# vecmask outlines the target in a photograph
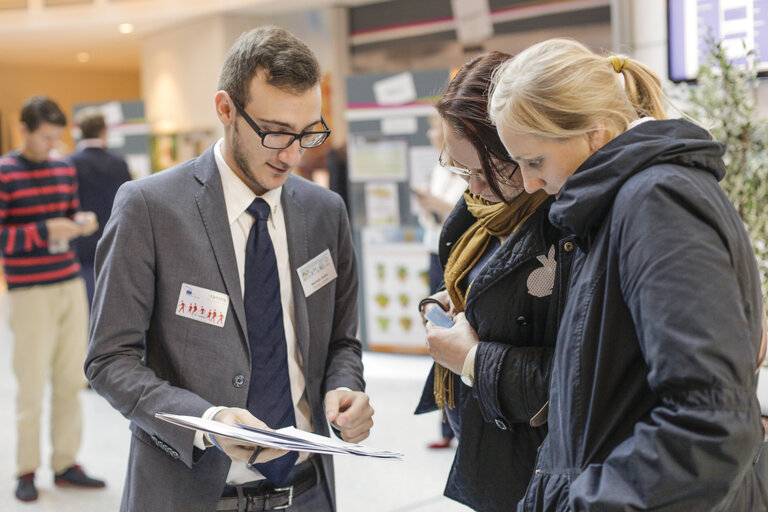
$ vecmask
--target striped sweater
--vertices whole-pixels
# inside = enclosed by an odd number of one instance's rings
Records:
[[[72,217],[79,208],[75,168],[63,161],[49,160],[42,162],[33,162],[23,158],[17,150],[0,158],[0,245],[2,249],[5,278],[9,289],[27,286],[56,283],[79,276],[80,267],[72,250],[57,254],[50,253],[48,247],[48,233],[45,223],[46,219],[60,217]]]

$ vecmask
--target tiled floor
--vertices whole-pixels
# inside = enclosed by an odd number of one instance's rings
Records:
[[[420,356],[404,356],[366,353],[364,357],[369,394],[376,412],[374,429],[367,443],[373,446],[400,450],[406,454],[405,460],[398,462],[336,456],[338,511],[393,512],[417,511],[436,512],[465,511],[469,509],[442,496],[442,491],[454,450],[428,450],[425,444],[438,437],[438,413],[418,416],[412,414],[431,360]],[[90,473],[107,480],[108,486],[102,490],[79,491],[54,487],[50,468],[42,467],[36,478],[41,499],[31,505],[18,502],[13,495],[15,484],[15,399],[16,385],[11,369],[12,340],[5,321],[6,309],[0,297],[0,431],[5,449],[0,462],[0,510],[10,512],[118,511],[130,436],[127,422],[100,397],[91,391],[82,392],[85,418],[84,440],[79,460]],[[44,425],[43,436],[43,461],[49,453],[48,431]]]

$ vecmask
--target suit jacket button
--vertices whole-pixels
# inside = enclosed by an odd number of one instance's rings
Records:
[[[528,324],[528,323],[527,319],[523,316],[519,316],[516,320],[518,324],[519,325],[523,326],[527,326]]]
[[[234,387],[239,388],[243,387],[245,383],[245,379],[243,375],[239,374],[234,377],[232,382],[233,382]]]
[[[500,418],[498,418],[494,420],[494,421],[497,427],[501,430],[507,430],[508,426],[504,420]]]

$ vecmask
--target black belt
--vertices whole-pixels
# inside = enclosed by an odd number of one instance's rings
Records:
[[[225,486],[223,496],[218,502],[216,512],[246,512],[288,509],[292,504],[293,499],[310,489],[318,482],[318,471],[313,461],[314,457],[293,468],[289,476],[292,483],[286,487],[275,487],[272,483],[265,480],[254,483],[248,483],[238,486]]]

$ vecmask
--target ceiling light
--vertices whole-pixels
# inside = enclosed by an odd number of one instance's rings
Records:
[[[76,56],[77,61],[81,63],[87,63],[90,59],[90,54],[86,52],[78,52]]]
[[[119,25],[118,29],[120,33],[125,34],[129,34],[133,32],[134,30],[134,25],[129,23],[123,23]]]

